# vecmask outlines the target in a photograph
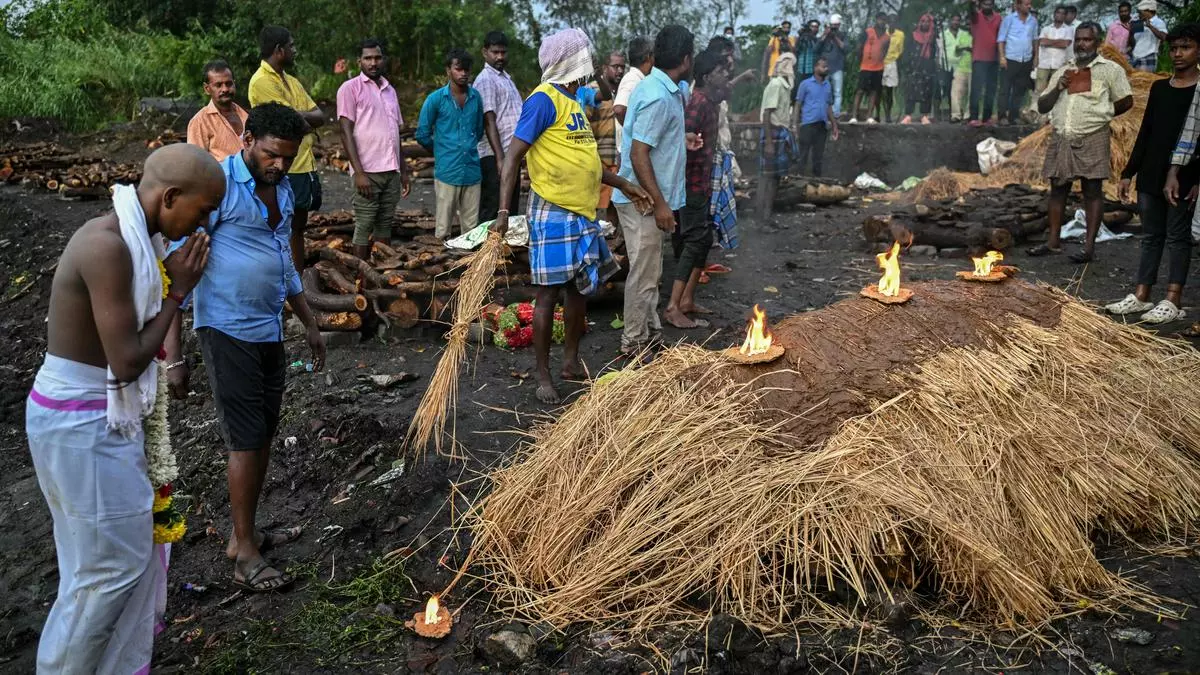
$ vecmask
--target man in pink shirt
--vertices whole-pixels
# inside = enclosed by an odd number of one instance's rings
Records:
[[[1130,48],[1129,44],[1132,28],[1132,4],[1127,1],[1122,1],[1118,7],[1118,19],[1109,25],[1106,32],[1105,42],[1112,45],[1127,59],[1130,55]]]
[[[343,83],[337,94],[337,110],[343,144],[350,163],[356,192],[352,201],[355,214],[355,228],[352,240],[354,255],[366,260],[370,257],[372,234],[377,242],[390,244],[394,214],[399,201],[410,193],[410,179],[400,139],[400,132],[403,122],[396,92],[383,75],[385,57],[379,40],[368,39],[361,42],[358,62],[362,74]]]

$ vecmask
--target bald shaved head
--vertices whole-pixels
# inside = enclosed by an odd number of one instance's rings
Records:
[[[206,152],[197,146],[186,144],[171,144],[155,150],[145,161],[142,179],[138,187],[138,194],[148,221],[157,222],[157,228],[167,239],[176,240],[186,237],[208,221],[209,214],[218,207],[225,194],[226,178],[221,165]]]

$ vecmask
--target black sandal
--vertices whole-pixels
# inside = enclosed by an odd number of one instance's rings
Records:
[[[1052,248],[1045,244],[1040,244],[1031,248],[1027,249],[1026,253],[1030,256],[1035,257],[1039,257],[1049,255],[1057,255],[1062,253],[1062,248]]]
[[[261,530],[263,537],[261,544],[259,546],[259,553],[264,554],[279,546],[288,544],[298,539],[302,533],[302,528],[298,526],[288,527],[289,528],[267,529],[265,528]]]
[[[289,588],[294,583],[295,578],[286,572],[275,570],[278,575],[265,579],[259,579],[265,571],[275,569],[265,559],[252,568],[249,574],[240,581],[234,576],[233,585],[242,590],[252,593],[260,593],[281,592]]]

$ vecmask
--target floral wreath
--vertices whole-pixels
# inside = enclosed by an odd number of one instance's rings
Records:
[[[501,310],[497,304],[494,311],[484,311],[484,317],[493,332],[493,343],[502,349],[513,350],[526,347],[532,344],[533,331],[532,324],[536,302],[512,303]],[[556,305],[553,317],[552,336],[553,343],[560,344],[565,340],[565,324],[563,320],[563,309],[561,305]]]
[[[175,543],[182,539],[186,531],[186,520],[175,504],[171,483],[179,475],[175,456],[172,450],[168,417],[168,388],[166,370],[161,361],[165,359],[165,351],[160,350],[155,404],[150,414],[144,421],[144,431],[148,478],[154,490],[153,513],[153,540],[155,544]],[[168,297],[171,282],[162,260],[157,260],[163,288],[162,297]]]

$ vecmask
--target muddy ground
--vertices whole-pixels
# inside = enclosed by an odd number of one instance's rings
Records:
[[[303,524],[303,538],[273,556],[301,578],[287,595],[247,597],[231,588],[231,564],[223,555],[229,524],[223,457],[198,348],[189,346],[194,395],[172,407],[173,439],[183,469],[175,490],[187,504],[189,534],[173,551],[167,629],[158,640],[155,672],[438,672],[619,673],[709,671],[722,673],[993,671],[1016,672],[1200,672],[1200,623],[1137,613],[1116,617],[1087,612],[1053,623],[1035,640],[1019,628],[980,636],[952,624],[952,617],[921,617],[903,605],[850,626],[764,638],[719,615],[706,630],[679,629],[652,635],[647,643],[635,643],[599,626],[574,626],[564,634],[512,625],[539,638],[536,656],[519,665],[497,663],[484,651],[485,637],[507,625],[509,617],[476,582],[464,581],[445,602],[459,614],[452,637],[440,644],[415,637],[402,626],[430,593],[444,588],[466,556],[469,539],[449,526],[485,485],[480,476],[510,453],[520,431],[555,414],[535,400],[530,351],[479,350],[474,374],[462,384],[457,432],[470,454],[464,463],[430,455],[421,460],[401,455],[400,441],[438,355],[440,332],[432,329],[402,338],[331,349],[325,373],[309,374],[300,365],[290,370],[285,406],[260,514],[261,525]],[[50,523],[23,440],[24,399],[43,354],[51,268],[72,231],[108,204],[68,202],[8,186],[0,189],[0,333],[6,354],[0,367],[0,672],[31,673],[41,624],[55,595],[57,579]],[[711,331],[668,331],[668,337],[726,345],[738,341],[748,307],[759,302],[773,317],[820,308],[855,292],[878,275],[859,230],[864,214],[888,209],[876,200],[781,215],[775,228],[742,219],[742,248],[720,260],[735,270],[703,287],[701,302],[717,312]],[[1029,277],[1067,288],[1089,301],[1106,302],[1126,294],[1137,260],[1138,238],[1098,245],[1102,260],[1084,269],[1059,258],[1032,259],[1017,251],[1009,258]],[[1189,606],[1200,604],[1200,561],[1187,546],[1172,558],[1098,540],[1111,569],[1131,574],[1161,596]],[[597,372],[616,356],[620,333],[609,325],[621,309],[613,304],[590,308],[592,327],[583,351],[588,367]],[[903,261],[907,279],[949,278],[968,261],[910,257]],[[351,184],[344,175],[325,174],[327,209],[348,208]],[[417,373],[417,381],[380,390],[363,375]],[[369,485],[404,458],[403,476],[383,486]],[[408,203],[432,206],[431,188],[420,185]],[[1121,628],[1143,628],[1139,644],[1114,637]],[[307,359],[302,341],[290,341],[289,362]]]

